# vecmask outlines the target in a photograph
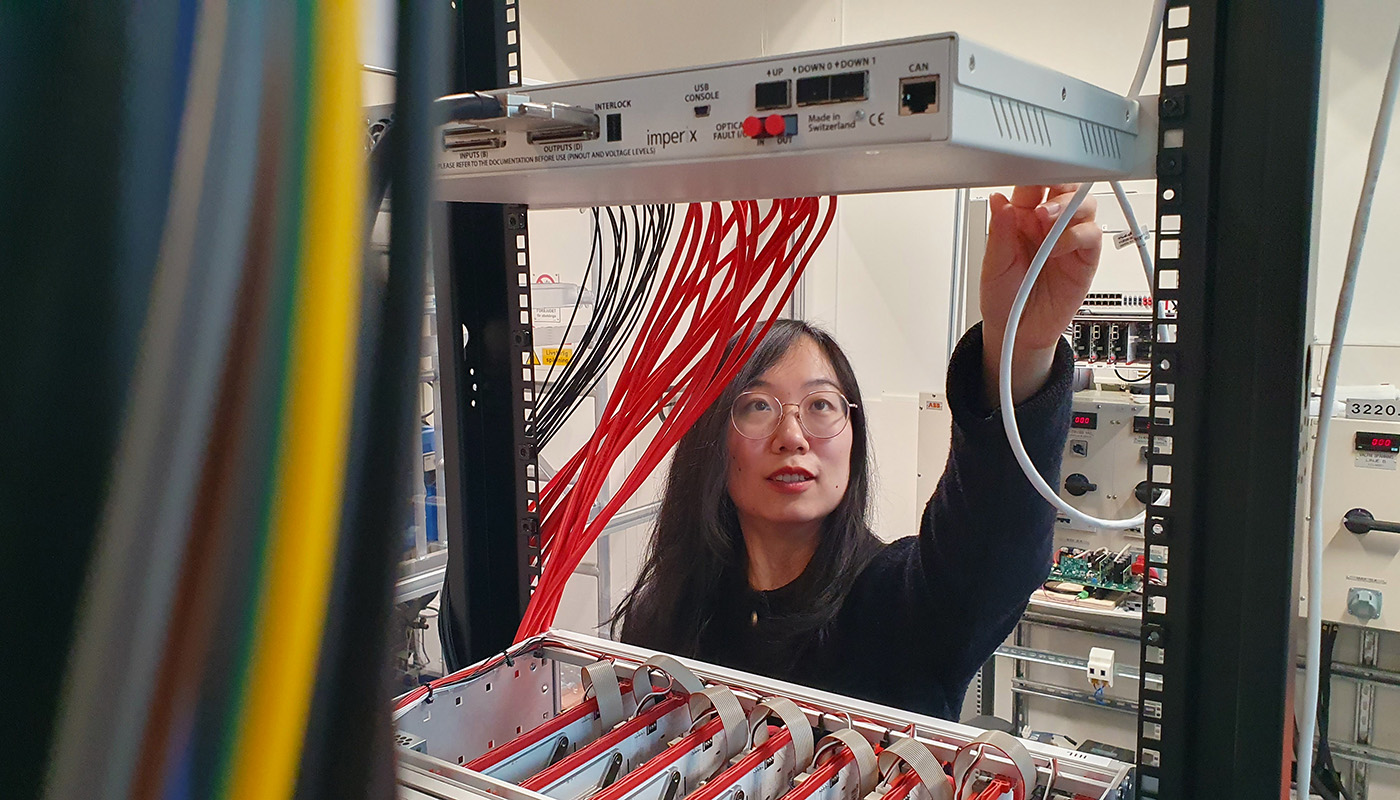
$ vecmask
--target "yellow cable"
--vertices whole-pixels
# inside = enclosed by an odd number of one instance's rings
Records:
[[[292,797],[309,713],[337,541],[352,396],[355,343],[359,309],[360,223],[365,181],[356,50],[356,4],[350,0],[318,2],[313,20],[309,123],[298,279],[282,445],[278,460],[264,589],[259,602],[252,659],[228,787],[230,797],[268,800]]]

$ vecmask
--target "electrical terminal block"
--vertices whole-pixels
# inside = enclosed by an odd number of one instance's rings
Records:
[[[1112,649],[1095,647],[1090,649],[1088,662],[1086,670],[1090,684],[1094,687],[1096,694],[1101,695],[1104,688],[1113,686],[1115,667],[1115,653]]]

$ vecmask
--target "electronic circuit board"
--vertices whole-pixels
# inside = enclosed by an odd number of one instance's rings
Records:
[[[1048,580],[1079,584],[1089,588],[1125,592],[1136,592],[1141,590],[1141,576],[1133,574],[1134,558],[1123,555],[1116,556],[1105,551],[1086,551],[1075,548],[1062,548],[1057,555],[1056,562],[1051,568]]]

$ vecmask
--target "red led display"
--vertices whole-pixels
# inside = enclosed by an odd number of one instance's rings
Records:
[[[1073,412],[1071,420],[1071,428],[1097,429],[1097,413],[1091,412]]]
[[[1400,440],[1391,435],[1368,432],[1357,432],[1355,439],[1355,450],[1360,451],[1390,453],[1400,453]]]

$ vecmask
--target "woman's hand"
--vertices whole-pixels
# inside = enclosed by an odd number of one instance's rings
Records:
[[[1018,328],[1013,360],[1012,385],[1014,403],[1020,403],[1033,395],[1046,383],[1057,344],[1087,294],[1099,261],[1103,235],[1095,220],[1096,202],[1092,195],[1086,197],[1056,244],[1030,294]],[[981,272],[980,301],[984,334],[984,388],[990,404],[997,405],[999,364],[1008,315],[1016,294],[1034,256],[1054,223],[1079,186],[1072,184],[1052,186],[1016,186],[1010,199],[999,193],[991,195],[989,234]]]

